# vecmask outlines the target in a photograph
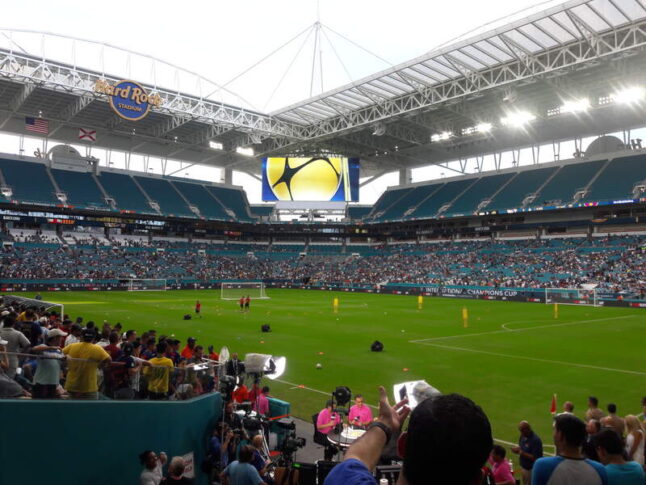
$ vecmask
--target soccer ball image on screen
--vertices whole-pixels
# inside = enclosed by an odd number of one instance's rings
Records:
[[[309,158],[285,158],[268,158],[266,166],[266,175],[268,183],[278,200],[289,201],[329,201],[337,192],[342,180],[342,162],[340,158],[313,157]]]

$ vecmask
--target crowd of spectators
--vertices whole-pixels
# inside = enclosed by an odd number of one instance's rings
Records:
[[[173,336],[160,335],[153,329],[139,335],[132,329],[124,330],[119,322],[113,325],[105,320],[100,328],[92,320],[84,324],[81,316],[73,321],[66,315],[38,310],[38,306],[25,307],[16,302],[0,306],[0,398],[30,398],[51,399],[55,398],[96,399],[104,396],[115,399],[184,400],[215,390],[217,383],[216,363],[219,356],[210,345],[207,350],[192,337],[188,338],[184,348],[180,349],[181,342]]]
[[[76,247],[42,248],[25,246],[4,248],[0,262],[4,280],[55,279],[101,281],[128,278],[159,278],[184,282],[203,282],[231,279],[264,280],[319,283],[375,285],[391,283],[489,286],[519,288],[558,288],[594,285],[602,292],[646,298],[646,258],[645,241],[639,237],[617,236],[612,238],[497,241],[457,241],[440,244],[403,244],[384,247],[357,257],[347,253],[302,255],[297,252],[288,258],[283,251],[258,250],[252,256],[241,250],[208,249],[209,244],[167,241],[163,244],[169,248],[158,252],[154,247],[133,248],[139,243],[131,241],[125,246],[82,248]]]

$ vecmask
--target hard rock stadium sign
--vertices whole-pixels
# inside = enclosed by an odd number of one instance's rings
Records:
[[[137,121],[142,119],[149,113],[151,106],[160,107],[163,102],[162,98],[156,94],[148,94],[144,88],[140,84],[133,81],[125,80],[120,81],[113,85],[106,81],[102,80],[98,80],[94,87],[94,91],[98,93],[107,95],[112,108],[118,116],[130,121]]]

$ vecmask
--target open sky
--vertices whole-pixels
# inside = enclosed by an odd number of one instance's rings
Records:
[[[76,0],[31,0],[27,2],[4,2],[0,29],[44,31],[113,45],[151,56],[195,73],[229,90],[216,92],[213,97],[263,111],[270,112],[408,60],[464,35],[471,36],[561,2],[532,0],[497,0],[493,2],[462,0],[447,2],[341,0],[213,1],[199,0],[169,1],[133,0],[121,3],[89,3]],[[147,82],[152,73],[150,61],[142,57],[121,55],[109,48],[102,57],[100,48],[49,38],[44,44],[40,35],[0,32],[0,47],[11,43],[31,53],[40,54],[44,46],[46,57],[69,62],[74,61],[80,66],[97,70],[102,63],[107,72]],[[204,95],[214,91],[214,86],[193,76],[178,74],[174,68],[155,70],[157,84]],[[394,179],[384,178],[362,193],[362,202],[372,202]],[[250,186],[250,199],[256,203],[258,189]],[[16,148],[0,143],[0,151],[17,152]],[[317,19],[323,26],[315,43]],[[237,183],[252,183],[251,179],[239,178]]]

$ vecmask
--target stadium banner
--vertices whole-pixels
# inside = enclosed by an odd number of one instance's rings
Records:
[[[314,157],[271,157],[262,159],[262,197],[265,202],[284,201],[324,202],[333,201],[359,201],[359,180],[360,166],[359,159],[339,157],[316,156]]]
[[[98,93],[107,95],[112,109],[119,117],[129,121],[137,121],[145,118],[148,114],[152,106],[159,107],[163,104],[162,98],[157,94],[148,94],[144,87],[140,84],[134,81],[124,80],[111,84],[105,80],[96,80],[94,91]]]

